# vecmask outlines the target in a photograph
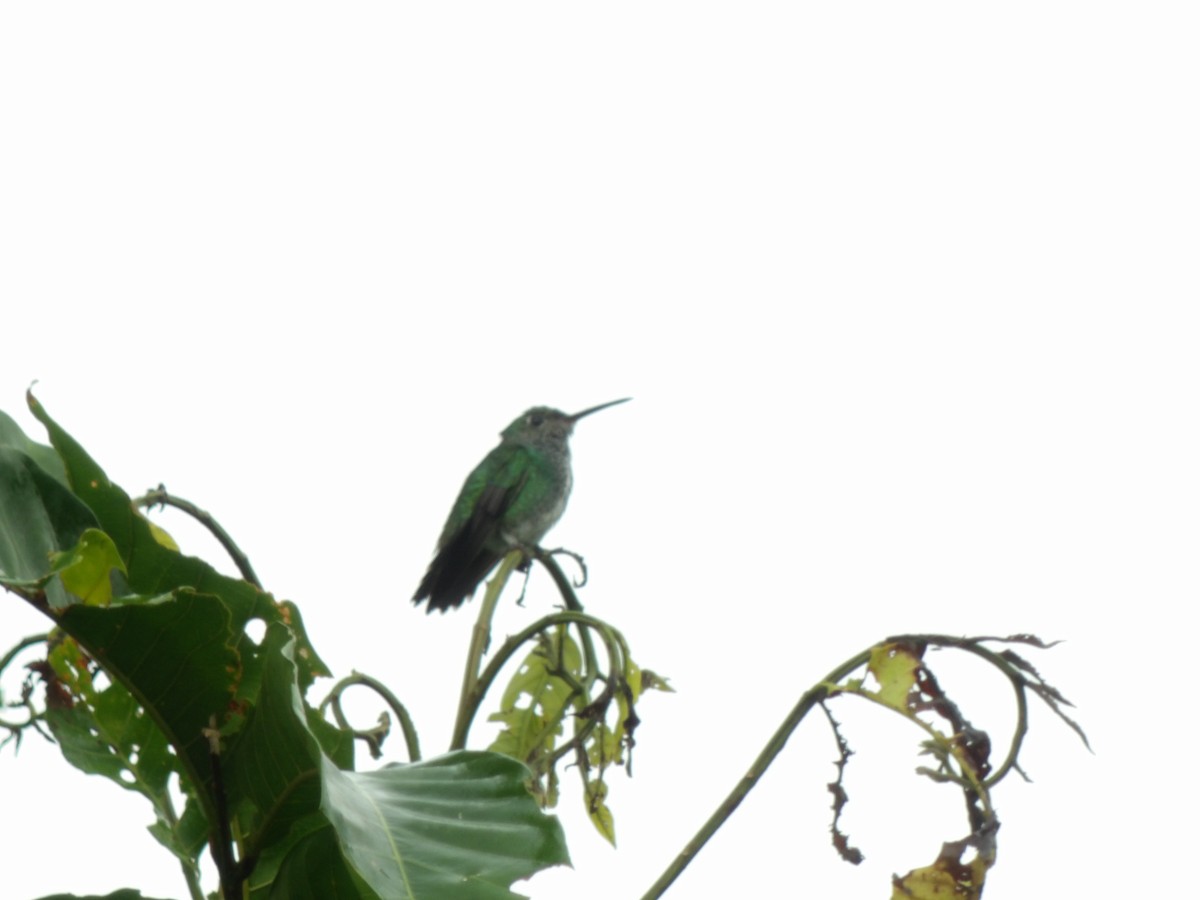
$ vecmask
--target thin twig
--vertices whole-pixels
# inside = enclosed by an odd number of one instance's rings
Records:
[[[561,548],[550,552],[543,551],[539,548],[535,548],[533,555],[548,571],[559,590],[567,609],[576,612],[584,612],[584,608],[575,592],[575,587],[554,559],[554,554],[564,554],[572,556],[580,566],[583,577],[581,584],[586,582],[586,567],[581,556]],[[579,626],[578,630],[580,641],[583,648],[585,664],[585,681],[589,683],[598,673],[597,660],[589,629]]]
[[[40,633],[42,634],[31,635],[22,639],[5,653],[3,657],[0,657],[0,673],[2,673],[21,652],[29,647],[48,641],[49,637],[49,633]]]
[[[641,900],[657,900],[679,876],[691,861],[752,790],[775,758],[783,749],[794,730],[811,709],[825,699],[834,685],[870,660],[871,651],[867,650],[842,664],[817,685],[805,692],[736,786],[646,893]]]

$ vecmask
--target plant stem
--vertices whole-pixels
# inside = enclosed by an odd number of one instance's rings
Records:
[[[869,649],[841,665],[803,695],[740,781],[660,877],[643,896],[642,900],[656,900],[664,893],[755,786],[775,758],[782,750],[793,732],[807,713],[827,696],[832,686],[870,660]]]
[[[504,557],[495,575],[488,581],[479,616],[473,628],[460,695],[458,712],[449,750],[464,750],[467,733],[478,701],[474,695],[483,658],[490,642],[490,625],[501,592],[512,572],[520,564],[523,554],[521,550],[513,550]]]
[[[418,736],[410,715],[404,705],[383,683],[372,677],[358,672],[354,672],[337,683],[320,705],[319,709],[323,712],[325,707],[332,704],[334,714],[338,721],[339,726],[360,738],[364,734],[350,727],[341,708],[341,696],[347,688],[356,685],[369,687],[382,697],[397,717],[405,739],[409,760],[415,762],[421,759]]]
[[[243,579],[261,590],[262,586],[246,555],[227,532],[212,515],[189,501],[170,495],[161,484],[157,488],[132,501],[138,506],[149,507],[156,505],[163,506],[172,506],[181,510],[193,517],[208,529],[231,557]]]

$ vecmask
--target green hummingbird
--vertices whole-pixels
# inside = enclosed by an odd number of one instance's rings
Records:
[[[625,397],[570,415],[549,407],[534,407],[519,416],[501,434],[501,441],[467,477],[440,536],[435,555],[412,600],[417,605],[428,599],[428,612],[458,607],[473,594],[478,584],[511,549],[533,548],[561,517],[573,484],[568,440],[577,421],[597,411],[628,401]]]

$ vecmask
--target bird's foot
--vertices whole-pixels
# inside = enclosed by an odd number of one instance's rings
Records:
[[[524,547],[517,547],[523,553],[521,561],[516,567],[517,571],[521,572],[524,576],[521,590],[516,602],[518,606],[523,607],[530,578],[532,569],[531,564],[533,556],[533,552],[529,549]]]

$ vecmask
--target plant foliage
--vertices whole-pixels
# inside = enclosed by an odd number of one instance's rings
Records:
[[[33,648],[43,648],[18,699],[3,708],[24,710],[24,722],[0,718],[16,744],[29,728],[55,740],[68,763],[145,797],[154,812],[150,832],[179,862],[192,900],[204,900],[199,860],[207,847],[221,878],[215,896],[253,900],[511,900],[513,883],[569,859],[559,822],[546,812],[562,799],[562,770],[573,767],[588,817],[606,841],[617,842],[608,775],[631,765],[640,701],[649,690],[671,691],[667,680],[635,664],[622,632],[584,611],[574,592],[587,577],[580,557],[581,582],[569,582],[552,553],[535,547],[509,553],[486,586],[471,639],[452,742],[446,755],[423,761],[415,728],[403,704],[382,682],[356,672],[344,678],[315,707],[306,696],[317,679],[330,675],[307,636],[299,608],[264,591],[246,556],[208,513],[160,488],[132,500],[30,394],[29,409],[48,431],[50,446],[36,443],[0,412],[0,585],[46,615],[51,631],[25,638],[0,658],[0,673]],[[967,821],[965,832],[944,843],[934,862],[893,879],[895,899],[979,898],[996,856],[995,786],[1017,767],[1032,693],[1086,741],[1080,728],[1063,710],[1070,705],[1013,646],[1049,647],[1031,634],[1003,638],[906,635],[889,638],[850,659],[804,693],[737,786],[642,898],[652,900],[663,894],[754,787],[810,710],[822,707],[838,744],[831,830],[835,850],[851,864],[864,858],[839,823],[849,798],[843,784],[852,751],[829,707],[835,698],[860,698],[904,717],[919,729],[930,764],[918,773],[963,792]],[[925,658],[930,646],[974,654],[1011,682],[1018,722],[1003,759],[994,761],[990,736],[973,726],[942,688]],[[552,576],[565,608],[537,620],[490,651],[492,615],[511,573],[533,559]],[[231,555],[243,577],[227,577],[202,560],[185,555],[141,510],[158,504],[178,506],[207,526]],[[354,729],[342,713],[342,694],[356,685],[373,689],[389,708],[371,728]],[[410,762],[364,771],[356,769],[356,740],[378,759],[395,716]],[[491,720],[502,727],[486,752],[467,750],[470,731],[489,693],[510,672]],[[87,900],[139,900],[130,888]],[[44,687],[42,705],[34,701],[34,679]]]
[[[225,897],[515,898],[511,884],[568,858],[559,822],[541,811],[525,786],[530,774],[522,764],[500,753],[459,750],[433,760],[355,772],[354,733],[328,723],[305,697],[315,679],[329,674],[305,634],[298,608],[278,601],[250,581],[222,575],[202,560],[183,555],[72,437],[29,395],[30,409],[48,430],[51,448],[32,442],[6,417],[0,418],[0,584],[45,613],[52,623],[44,660],[33,665],[46,687],[46,709],[34,718],[48,727],[70,764],[146,796],[155,812],[151,832],[181,863],[193,899],[203,897],[198,860],[206,845],[215,856]],[[257,644],[246,631],[252,620],[264,623],[265,635]],[[138,896],[132,889],[111,897]]]

